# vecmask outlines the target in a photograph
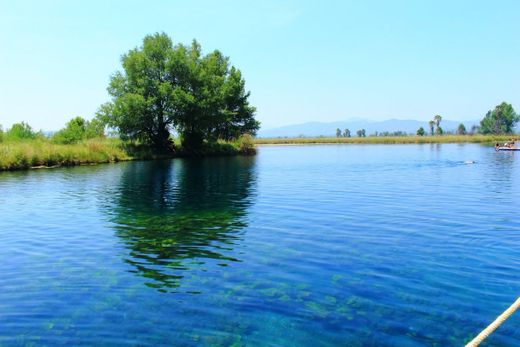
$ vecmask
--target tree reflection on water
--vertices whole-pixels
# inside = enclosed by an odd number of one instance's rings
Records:
[[[146,278],[146,285],[164,291],[176,291],[187,270],[200,269],[210,262],[223,266],[239,261],[233,249],[234,244],[242,238],[242,231],[246,225],[247,208],[251,204],[255,180],[254,157],[197,159],[133,163],[125,168],[115,195],[113,217],[118,235],[129,250],[129,255],[123,260],[134,267],[132,271]]]

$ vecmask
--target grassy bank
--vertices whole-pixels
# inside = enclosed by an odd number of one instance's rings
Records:
[[[497,142],[502,143],[509,140],[512,137],[516,139],[520,139],[518,135],[513,136],[509,135],[505,136],[487,135],[444,135],[442,136],[399,136],[377,137],[373,136],[365,137],[349,137],[351,138],[339,137],[287,138],[259,138],[255,139],[255,144],[260,145],[266,145],[270,144],[277,145],[319,144],[409,144],[432,143],[493,143]]]
[[[147,147],[133,143],[125,143],[118,139],[107,139],[103,138],[86,140],[75,144],[56,144],[47,139],[41,139],[28,140],[6,141],[0,142],[0,171],[11,170],[19,170],[35,168],[43,168],[116,162],[120,161],[158,159],[181,157],[229,155],[236,155],[240,154],[249,155],[256,153],[252,139],[248,138],[243,138],[235,142],[221,142],[206,144],[201,148],[196,150],[184,150],[177,144],[171,153],[159,154]]]
[[[0,144],[0,170],[7,170],[26,169],[36,167],[70,166],[83,164],[115,162],[125,160],[131,160],[132,158],[124,149],[120,141],[115,139],[95,139],[86,141],[76,144],[65,145],[61,144],[54,144],[47,140],[43,139],[31,140],[7,141]]]

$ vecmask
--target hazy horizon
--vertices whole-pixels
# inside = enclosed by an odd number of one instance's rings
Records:
[[[26,121],[36,129],[57,130],[74,116],[91,118],[101,103],[110,100],[106,91],[110,75],[120,69],[120,56],[141,44],[144,35],[165,31],[177,43],[188,43],[194,38],[200,42],[205,53],[218,48],[242,71],[252,104],[257,107],[257,118],[265,129],[313,121],[330,122],[359,118],[377,121],[392,119],[408,119],[427,121],[437,113],[450,120],[468,121],[482,118],[488,110],[505,100],[520,110],[520,29],[517,25],[520,2],[512,0],[493,3],[482,1],[404,1],[384,2],[331,1],[325,6],[309,1],[268,1],[260,3],[195,1],[189,3],[178,1],[124,1],[80,3],[61,1],[0,1],[0,76],[0,123],[5,128],[16,122]]]
[[[353,122],[367,122],[374,123],[390,121],[412,121],[423,122],[428,123],[433,117],[433,116],[427,119],[402,118],[396,117],[391,117],[384,119],[376,119],[356,117],[351,117],[344,119],[339,119],[327,121],[313,120],[306,121],[302,122],[298,122],[287,124],[281,124],[276,126],[270,127],[262,126],[261,128],[264,130],[274,129],[286,127],[295,125],[313,123],[325,123],[332,124],[330,123]],[[455,119],[449,119],[443,118],[443,121],[460,122],[459,123],[480,121],[484,116],[483,114],[481,117],[475,117],[472,119],[461,120]],[[441,123],[442,126],[442,120]]]

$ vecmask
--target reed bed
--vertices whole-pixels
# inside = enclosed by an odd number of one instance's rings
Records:
[[[312,144],[410,144],[433,143],[493,143],[497,142],[502,143],[512,138],[519,139],[519,135],[444,135],[442,136],[396,136],[378,137],[374,136],[364,137],[352,137],[348,138],[342,137],[309,137],[287,138],[255,138],[255,144],[260,145],[289,145]]]

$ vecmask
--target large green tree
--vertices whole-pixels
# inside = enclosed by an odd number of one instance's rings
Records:
[[[506,102],[502,102],[501,104],[496,106],[495,109],[488,111],[484,118],[480,121],[480,132],[484,134],[508,134],[512,133],[515,126],[518,121],[520,121],[520,116],[516,113],[511,104],[507,104]]]
[[[117,72],[112,76],[108,89],[113,101],[101,106],[99,115],[108,125],[117,128],[122,138],[138,139],[162,150],[170,148],[170,135],[175,130],[180,134],[185,147],[199,147],[205,140],[212,141],[219,139],[231,140],[245,133],[255,134],[259,127],[259,122],[254,119],[255,108],[248,103],[249,93],[245,91],[245,82],[239,70],[229,65],[229,59],[217,51],[202,56],[200,45],[195,41],[189,46],[181,44],[173,45],[171,38],[162,32],[144,37],[143,45],[130,51],[122,56],[122,71]]]

